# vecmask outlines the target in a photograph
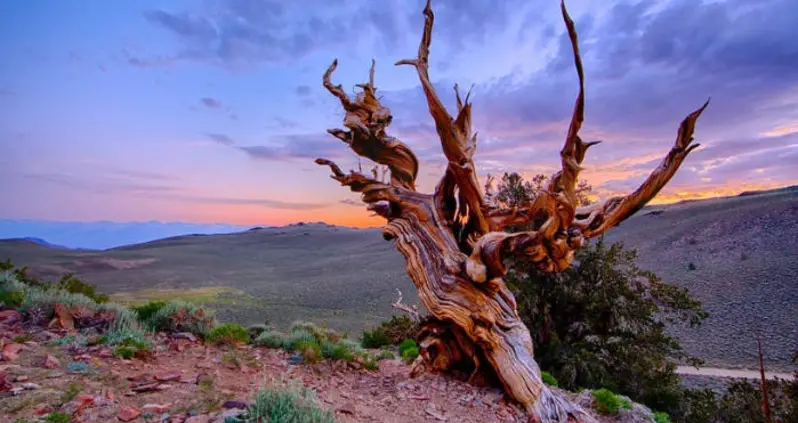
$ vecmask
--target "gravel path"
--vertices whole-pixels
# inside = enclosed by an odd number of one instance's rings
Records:
[[[704,367],[697,369],[695,367],[687,366],[679,366],[676,371],[677,374],[716,377],[738,378],[755,379],[760,379],[760,374],[759,370],[733,369]],[[777,378],[786,379],[791,379],[794,374],[782,372],[774,372],[766,371],[765,373],[767,379]]]

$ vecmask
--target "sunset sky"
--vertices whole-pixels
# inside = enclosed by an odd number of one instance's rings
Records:
[[[335,57],[340,61],[332,80],[352,92],[354,84],[367,81],[371,58],[376,58],[376,85],[395,118],[388,132],[409,144],[421,160],[420,189],[429,192],[442,174],[443,156],[413,68],[393,66],[394,61],[415,56],[423,23],[423,0],[227,0],[189,1],[27,0],[0,2],[0,51],[0,218],[70,221],[165,221],[275,225],[299,221],[322,221],[350,225],[378,224],[348,191],[329,178],[329,170],[312,163],[317,156],[333,159],[346,169],[356,167],[355,154],[324,130],[341,126],[343,114],[339,104],[321,85],[322,74]],[[657,1],[569,0],[567,4],[578,28],[586,73],[587,101],[583,139],[605,141],[588,153],[583,174],[601,197],[633,191],[669,150],[682,118],[711,97],[711,104],[699,122],[695,138],[701,144],[655,201],[665,202],[798,184],[798,2],[794,0]],[[437,22],[433,34],[430,74],[445,102],[454,106],[453,83],[473,88],[474,125],[479,134],[476,160],[481,176],[516,170],[528,176],[555,171],[577,89],[577,78],[557,0],[432,0]]]

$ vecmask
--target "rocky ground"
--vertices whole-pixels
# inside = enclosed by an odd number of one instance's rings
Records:
[[[157,350],[143,359],[126,360],[113,357],[111,349],[103,345],[81,346],[69,343],[69,335],[55,330],[10,328],[6,325],[0,340],[2,359],[0,363],[0,422],[30,422],[57,411],[71,417],[74,422],[106,421],[221,422],[245,409],[261,387],[294,383],[314,389],[319,407],[334,411],[339,422],[524,422],[530,419],[520,409],[506,400],[501,391],[490,388],[477,388],[443,376],[426,374],[411,380],[409,366],[398,360],[382,360],[377,371],[367,371],[355,363],[323,361],[315,364],[295,364],[295,358],[285,351],[249,346],[218,348],[205,346],[188,334],[156,335]],[[635,405],[634,410],[621,410],[621,415],[599,421],[646,421],[647,408]],[[579,399],[589,407],[591,399],[583,394]]]

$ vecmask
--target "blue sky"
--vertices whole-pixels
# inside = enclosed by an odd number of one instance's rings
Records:
[[[356,167],[355,155],[324,130],[341,126],[341,105],[321,86],[321,75],[335,57],[340,63],[332,79],[352,92],[354,84],[366,81],[371,58],[377,60],[376,85],[395,118],[389,133],[407,142],[421,159],[420,188],[430,190],[442,173],[443,157],[413,69],[392,64],[415,55],[423,23],[423,0],[309,0],[293,2],[244,0],[173,1],[30,0],[1,2],[0,48],[4,56],[0,77],[0,218],[72,221],[170,221],[242,224],[283,224],[301,220],[361,225],[378,223],[363,208],[350,205],[356,198],[328,178],[328,170],[313,164],[314,157],[335,158],[343,167]],[[798,180],[798,31],[798,4],[794,0],[724,1],[568,1],[567,6],[577,24],[586,72],[587,106],[583,138],[605,141],[588,153],[583,174],[601,196],[632,191],[670,148],[681,119],[711,96],[713,101],[699,122],[696,137],[701,144],[657,200],[664,201],[720,195],[793,184]],[[555,171],[578,83],[557,0],[433,0],[435,15],[430,73],[446,103],[453,104],[452,84],[474,85],[474,127],[480,133],[476,159],[481,176],[513,169],[528,175]]]

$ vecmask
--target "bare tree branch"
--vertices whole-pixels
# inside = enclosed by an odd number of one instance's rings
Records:
[[[434,15],[427,0],[424,28],[416,58],[396,62],[415,67],[448,164],[432,196],[414,191],[419,162],[407,146],[384,133],[392,117],[375,95],[373,61],[367,83],[358,85],[360,91],[354,99],[329,81],[338,61],[325,71],[322,84],[340,101],[345,111],[344,129],[332,129],[328,132],[349,145],[358,155],[388,167],[391,183],[384,183],[384,168],[374,167],[371,178],[360,172],[345,173],[334,163],[323,158],[315,161],[332,169],[332,178],[360,194],[370,210],[388,220],[382,236],[395,242],[432,322],[420,333],[421,356],[413,368],[414,373],[422,367],[435,370],[459,369],[470,373],[469,381],[479,374],[491,373],[504,387],[539,422],[596,421],[569,398],[545,386],[535,360],[531,336],[518,315],[515,299],[503,279],[506,273],[505,258],[522,257],[544,272],[562,271],[572,263],[575,251],[590,237],[597,236],[636,212],[659,192],[694,148],[692,136],[697,119],[708,103],[683,120],[675,144],[659,166],[636,192],[580,208],[576,207],[578,177],[587,149],[598,142],[583,142],[579,135],[584,118],[585,97],[584,76],[575,26],[562,2],[561,11],[571,42],[580,86],[564,145],[560,153],[561,168],[530,202],[507,209],[494,199],[489,176],[483,196],[473,160],[476,148],[476,135],[472,133],[470,92],[462,99],[458,85],[454,86],[457,108],[456,117],[450,116],[429,79],[428,66]],[[393,307],[416,316],[417,309],[404,305],[401,292]],[[512,225],[524,225],[525,231],[510,234],[502,232]]]
[[[702,106],[690,114],[681,122],[674,145],[659,165],[649,176],[637,190],[627,196],[610,198],[593,205],[577,209],[574,227],[578,228],[588,238],[600,235],[629,217],[635,213],[656,196],[659,191],[663,188],[676,172],[688,154],[701,144],[690,144],[694,141],[693,134],[696,123],[701,114],[709,104],[709,99]]]
[[[341,85],[333,85],[330,79],[332,74],[337,67],[337,59],[332,63],[323,76],[323,84],[331,94],[338,98],[345,111],[344,126],[349,130],[337,129],[328,129],[329,133],[347,144],[358,155],[389,167],[391,174],[391,184],[414,190],[418,169],[418,161],[415,155],[406,144],[397,139],[386,134],[386,130],[392,119],[390,109],[381,105],[375,94],[377,89],[374,84],[375,60],[371,63],[369,82],[356,85],[363,90],[356,96],[354,101],[344,92]]]
[[[467,101],[470,94],[466,96],[465,102],[461,101],[457,87],[455,87],[458,106],[458,115],[453,119],[444,106],[430,80],[428,71],[429,63],[428,59],[434,21],[434,16],[428,0],[424,9],[425,23],[422,38],[420,42],[417,58],[397,61],[395,65],[410,65],[416,68],[427,102],[429,111],[434,120],[444,153],[449,162],[446,172],[452,174],[465,204],[460,204],[461,217],[473,221],[473,225],[478,231],[477,235],[486,233],[490,229],[482,213],[483,203],[483,195],[477,177],[473,157],[476,147],[476,134],[471,135],[471,104]],[[447,190],[437,192],[441,195],[447,194],[451,195],[452,191]],[[444,179],[449,177],[444,175]]]
[[[414,322],[418,322],[421,320],[419,312],[417,306],[410,306],[402,303],[403,297],[402,292],[397,288],[398,299],[392,304],[393,308],[403,311],[409,314],[410,319]]]

